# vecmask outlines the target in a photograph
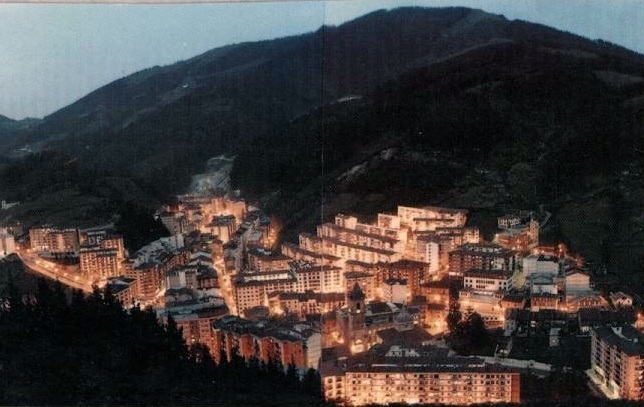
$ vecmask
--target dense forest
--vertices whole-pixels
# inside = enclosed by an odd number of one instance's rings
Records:
[[[86,298],[80,291],[67,295],[60,285],[38,280],[36,296],[24,296],[14,283],[9,281],[2,294],[5,299],[0,315],[0,405],[121,405],[125,404],[166,405],[192,404],[319,405],[321,401],[319,375],[311,369],[301,377],[293,366],[284,367],[276,363],[246,362],[236,354],[230,362],[216,364],[206,348],[200,345],[188,347],[171,317],[166,325],[160,324],[153,310],[136,308],[126,311],[111,295],[97,290]]]

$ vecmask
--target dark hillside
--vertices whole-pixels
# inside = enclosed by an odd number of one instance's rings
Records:
[[[575,55],[553,53],[542,43],[532,41],[493,43],[409,72],[382,85],[364,99],[329,105],[297,120],[279,135],[269,134],[239,155],[232,178],[242,189],[258,193],[271,193],[265,204],[284,218],[288,238],[293,239],[300,228],[311,228],[320,221],[320,203],[324,201],[328,219],[338,211],[372,214],[376,210],[394,210],[396,203],[419,204],[453,204],[496,215],[508,207],[546,207],[555,213],[550,239],[562,239],[594,263],[620,272],[625,279],[641,270],[641,241],[626,236],[642,236],[641,224],[631,221],[641,216],[641,186],[637,186],[638,173],[631,169],[641,167],[642,122],[639,109],[629,103],[643,93],[642,82],[616,86],[603,80],[600,73],[618,68],[622,74],[636,75],[639,63],[608,55],[588,61]],[[594,224],[586,224],[592,210],[580,211],[594,206]],[[324,193],[319,182],[324,170]],[[605,225],[622,225],[612,230]]]
[[[470,9],[454,8],[406,8],[374,12],[341,25],[291,37],[221,47],[177,64],[144,70],[107,85],[0,142],[0,198],[26,202],[8,213],[8,218],[59,223],[111,218],[115,209],[131,199],[146,209],[187,187],[192,174],[202,171],[207,158],[224,153],[237,156],[232,175],[234,185],[283,220],[287,239],[338,211],[351,211],[367,215],[403,204],[436,203],[470,208],[483,223],[507,208],[543,206],[555,215],[544,234],[548,239],[564,240],[599,267],[630,276],[641,272],[642,212],[641,174],[644,56],[603,41],[595,41],[547,27]],[[37,152],[20,160],[12,159],[20,152]],[[50,202],[56,194],[67,198]]]

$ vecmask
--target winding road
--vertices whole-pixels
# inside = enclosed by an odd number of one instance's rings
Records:
[[[58,266],[53,263],[40,259],[37,254],[33,253],[29,250],[19,249],[16,253],[22,261],[24,265],[32,271],[54,280],[58,280],[63,284],[75,289],[79,289],[90,294],[93,290],[92,287],[88,281],[80,278],[78,275],[74,276],[71,276],[61,271]]]

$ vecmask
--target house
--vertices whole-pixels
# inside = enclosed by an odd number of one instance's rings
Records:
[[[406,303],[410,295],[409,287],[406,280],[398,279],[389,279],[384,281],[383,288],[383,299],[385,302],[400,303]]]
[[[548,274],[534,274],[529,277],[527,283],[531,293],[534,294],[551,294],[553,295],[558,294],[558,286],[554,275]]]
[[[504,295],[501,300],[501,307],[505,309],[515,308],[520,309],[526,308],[527,300],[527,296],[522,293],[517,292],[513,292]]]
[[[559,295],[546,292],[536,293],[531,294],[530,299],[530,307],[532,311],[537,311],[547,309],[557,310],[561,308],[561,303],[562,301]]]
[[[624,308],[633,306],[633,298],[630,296],[620,291],[616,292],[610,293],[609,297],[613,306],[616,308]]]
[[[566,310],[569,312],[576,312],[582,308],[589,308],[608,309],[608,304],[598,293],[591,291],[582,291],[580,292],[567,293],[565,298],[566,304]]]
[[[557,257],[543,254],[533,254],[524,258],[522,262],[524,275],[529,276],[535,274],[544,274],[555,275],[559,274],[559,260]]]
[[[578,267],[570,267],[565,273],[565,285],[567,293],[575,292],[579,292],[590,291],[590,277],[588,273],[584,270]]]

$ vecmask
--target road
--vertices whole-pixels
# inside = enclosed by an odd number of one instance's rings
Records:
[[[79,276],[74,276],[66,275],[53,263],[45,261],[40,259],[37,254],[30,252],[29,250],[19,249],[16,253],[20,258],[26,267],[35,272],[43,275],[54,280],[58,280],[63,284],[75,289],[79,289],[85,292],[91,293],[93,290],[89,282],[80,278]]]
[[[215,263],[215,268],[218,274],[218,278],[220,286],[220,291],[225,303],[229,309],[229,313],[234,315],[238,315],[236,308],[234,299],[232,293],[231,276],[224,273],[225,267],[223,259],[218,259]]]

